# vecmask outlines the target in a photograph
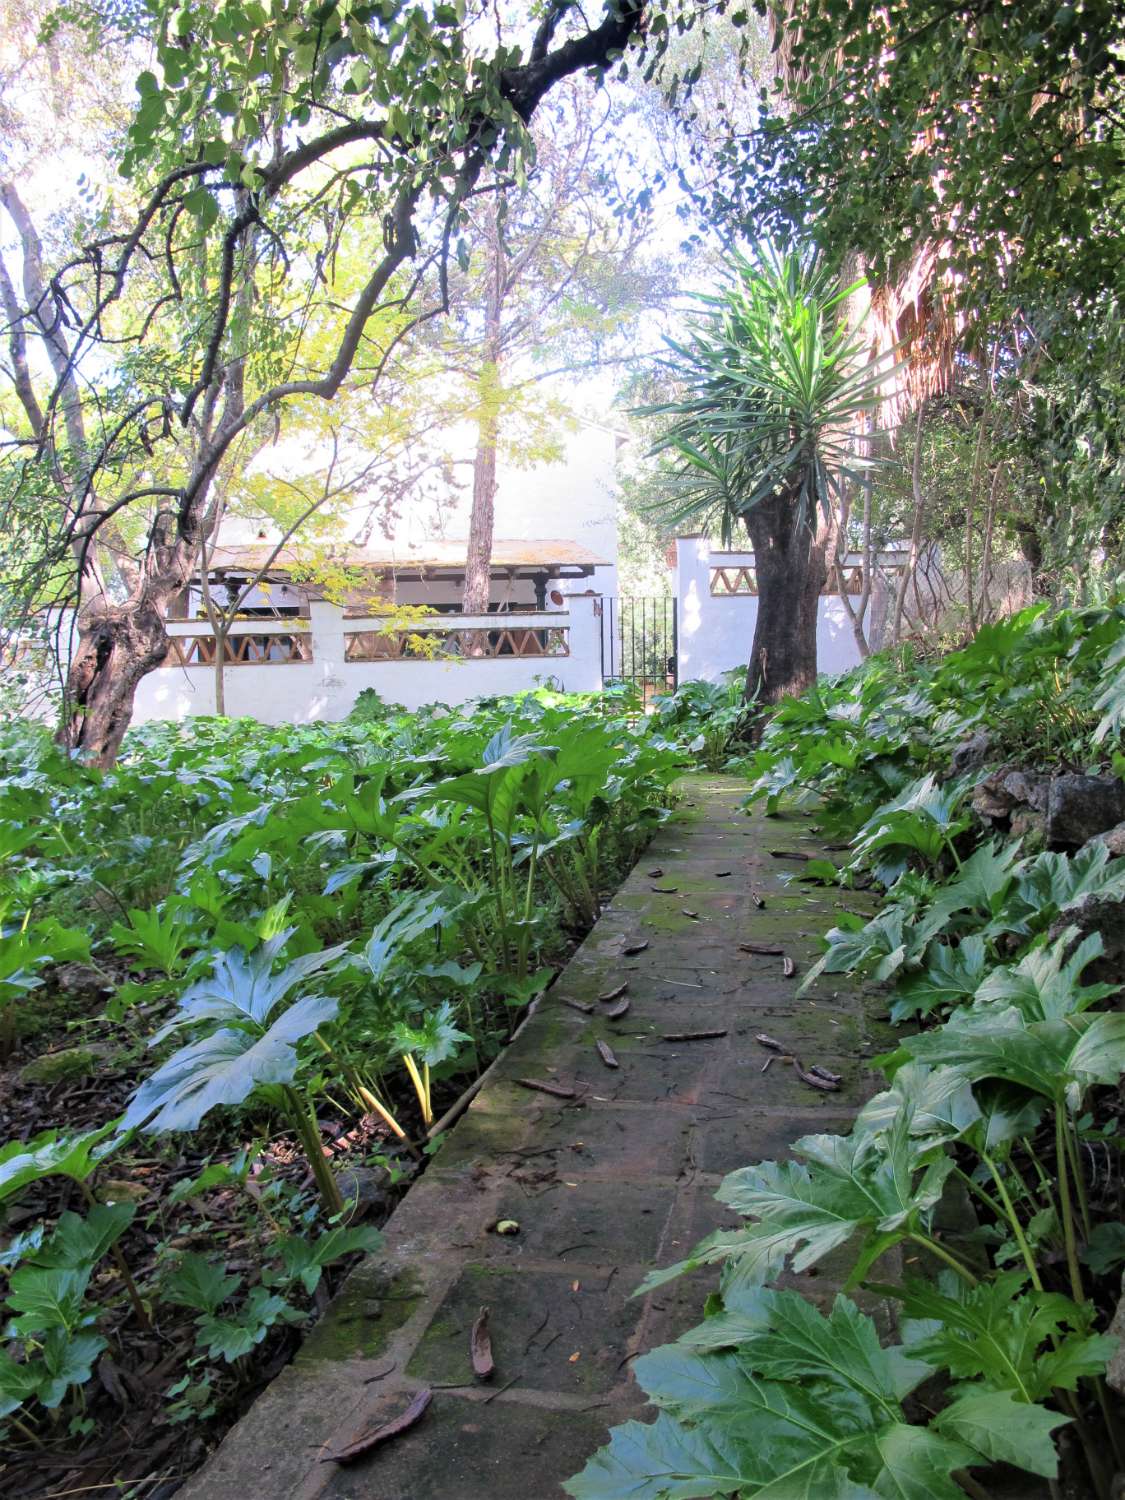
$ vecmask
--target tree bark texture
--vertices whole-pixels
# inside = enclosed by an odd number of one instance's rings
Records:
[[[488,225],[487,242],[489,268],[482,361],[477,380],[478,392],[477,440],[473,472],[473,490],[462,604],[464,614],[486,614],[490,603],[495,499],[497,484],[496,466],[499,425],[498,401],[502,348],[502,319],[506,279],[504,244],[497,198]]]
[[[816,530],[805,522],[795,525],[796,497],[784,491],[754,506],[746,517],[754,554],[758,594],[756,623],[746,682],[746,701],[769,705],[803,692],[814,683],[817,675],[817,628],[821,593],[827,580],[831,527],[823,526]]]

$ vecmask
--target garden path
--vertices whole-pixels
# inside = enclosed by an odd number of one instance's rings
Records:
[[[803,999],[779,955],[747,953],[740,943],[782,947],[801,971],[812,960],[839,893],[795,882],[801,863],[769,852],[820,853],[803,821],[742,814],[745,781],[697,774],[681,782],[682,801],[393,1216],[386,1229],[387,1251],[360,1265],[299,1354],[184,1491],[184,1500],[245,1500],[249,1495],[314,1500],[563,1500],[562,1481],[579,1470],[613,1424],[644,1411],[629,1369],[631,1358],[698,1321],[715,1273],[704,1270],[640,1299],[630,1295],[649,1268],[679,1259],[707,1232],[739,1223],[712,1197],[723,1173],[782,1153],[802,1133],[842,1130],[875,1084],[864,1061],[882,1047],[887,1030],[865,1016],[864,996],[823,981]],[[344,1468],[324,1457],[399,1414],[422,1387],[433,1386],[433,1402],[414,1428]],[[817,1093],[782,1062],[761,1071],[769,1055],[754,1039],[763,1030],[844,1078],[838,1093]],[[488,1383],[473,1381],[469,1329],[488,1306],[496,1370]],[[824,1305],[835,1285],[827,1265],[793,1282]],[[600,997],[627,982],[628,1013],[614,1021]],[[523,1078],[574,1091],[571,1098],[528,1089]],[[594,1044],[608,1043],[619,1065],[607,1068]],[[676,1042],[669,1034],[721,1032],[718,1036]],[[497,1234],[501,1220],[516,1221],[518,1234]]]

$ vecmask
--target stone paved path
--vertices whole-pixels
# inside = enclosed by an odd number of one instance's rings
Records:
[[[885,1045],[886,1028],[864,1019],[862,996],[836,993],[827,981],[801,1000],[777,957],[746,954],[740,942],[781,943],[802,971],[818,950],[815,938],[832,924],[837,893],[794,881],[801,863],[770,857],[770,849],[818,851],[802,820],[751,819],[738,811],[746,783],[698,775],[683,782],[684,799],[387,1226],[387,1252],[361,1265],[303,1349],[181,1495],[188,1500],[249,1500],[249,1496],[336,1500],[562,1500],[561,1482],[579,1469],[613,1424],[644,1410],[630,1373],[630,1358],[697,1322],[715,1274],[705,1269],[642,1300],[630,1295],[650,1267],[680,1258],[705,1232],[739,1223],[712,1198],[723,1173],[777,1155],[802,1133],[842,1129],[875,1085],[864,1061]],[[436,1388],[432,1405],[415,1429],[345,1469],[322,1455],[398,1414],[423,1384]],[[840,1093],[816,1094],[783,1065],[760,1072],[765,1055],[752,1036],[764,1029],[845,1077]],[[496,1373],[490,1384],[473,1384],[468,1345],[470,1325],[489,1306]],[[596,998],[626,980],[631,1007],[617,1022],[568,1007],[567,999],[605,1010]],[[833,1266],[792,1282],[823,1303],[833,1290]],[[530,1076],[574,1089],[574,1100],[528,1091],[515,1081]],[[722,1038],[679,1043],[663,1040],[664,1034],[722,1029]],[[594,1050],[596,1039],[608,1040],[621,1065],[610,1071]],[[491,1227],[504,1218],[519,1222],[519,1235],[502,1238]],[[646,949],[628,957],[623,949],[646,939]]]

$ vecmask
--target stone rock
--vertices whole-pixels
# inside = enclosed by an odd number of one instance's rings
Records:
[[[152,1190],[142,1182],[117,1178],[104,1178],[99,1185],[100,1197],[106,1202],[138,1202],[150,1196]]]
[[[391,1189],[392,1180],[390,1172],[380,1166],[349,1166],[341,1169],[336,1175],[336,1181],[345,1202],[354,1202],[355,1206],[349,1216],[351,1222],[370,1217],[383,1218],[394,1205],[394,1195]]]
[[[1071,951],[1089,934],[1096,933],[1102,938],[1103,952],[1084,972],[1084,982],[1119,983],[1125,981],[1125,900],[1088,894],[1056,918],[1049,931],[1049,941],[1054,942],[1069,929],[1077,929],[1077,936],[1068,947]]]
[[[970,737],[954,748],[951,757],[950,767],[952,776],[959,776],[981,768],[987,761],[992,745],[992,738],[985,730],[978,730]]]
[[[1087,846],[1095,844],[1103,844],[1108,848],[1111,855],[1119,857],[1125,855],[1125,821],[1113,828],[1090,839]]]
[[[50,983],[61,993],[78,999],[92,1000],[107,992],[111,987],[102,973],[90,965],[74,962],[67,962],[55,967],[50,976]]]
[[[1066,774],[1054,779],[1050,784],[1047,808],[1047,837],[1052,844],[1079,845],[1125,821],[1125,783],[1115,777]]]
[[[1019,807],[1011,814],[1010,831],[1013,838],[1028,837],[1031,842],[1045,843],[1046,818],[1044,813],[1031,807]]]
[[[1051,780],[1049,776],[1018,770],[1005,776],[1002,784],[1004,792],[1015,799],[1016,803],[1027,804],[1037,812],[1045,814],[1047,810]]]
[[[1108,1363],[1106,1374],[1107,1385],[1119,1394],[1125,1396],[1125,1275],[1122,1277],[1122,1294],[1107,1332],[1110,1336],[1118,1338],[1118,1344]]]
[[[80,1046],[45,1053],[24,1065],[18,1075],[20,1083],[28,1085],[40,1084],[49,1085],[67,1081],[75,1081],[92,1076],[97,1070],[106,1050]]]
[[[1009,818],[1016,804],[1014,799],[1001,789],[994,789],[988,780],[981,783],[974,792],[971,804],[972,809],[979,817],[991,821],[1000,821]]]

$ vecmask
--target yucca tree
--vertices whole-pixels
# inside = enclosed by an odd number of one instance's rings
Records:
[[[864,456],[864,435],[888,373],[886,361],[870,363],[864,340],[848,322],[847,303],[860,284],[845,286],[830,266],[796,252],[782,256],[730,257],[722,289],[699,299],[701,308],[685,341],[670,343],[673,357],[665,363],[684,393],[678,400],[646,408],[646,413],[672,419],[653,451],[676,454],[673,491],[662,510],[671,525],[720,534],[726,547],[744,523],[755,555],[758,607],[746,686],[746,697],[766,704],[803,691],[816,678],[818,600],[827,579],[837,528],[836,519],[845,488],[860,483],[873,460]]]

